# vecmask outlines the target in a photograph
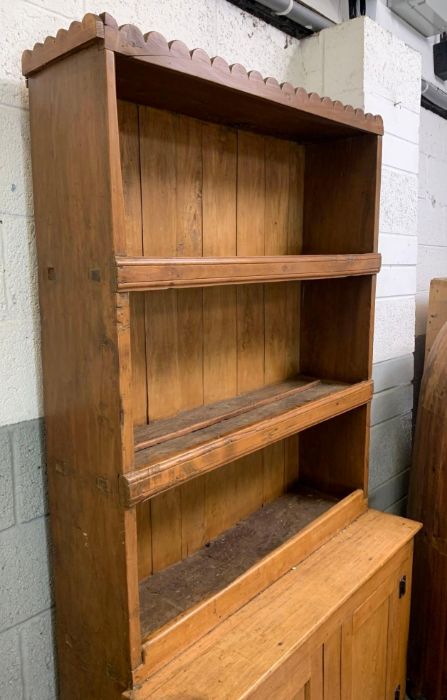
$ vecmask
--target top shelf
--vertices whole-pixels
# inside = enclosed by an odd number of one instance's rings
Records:
[[[380,270],[381,255],[376,253],[368,254],[318,255],[300,255],[235,257],[203,258],[164,258],[116,257],[118,284],[119,291],[143,291],[172,288],[184,288],[285,281],[305,279],[324,279],[375,274]]]

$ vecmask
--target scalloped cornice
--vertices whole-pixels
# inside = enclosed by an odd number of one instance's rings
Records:
[[[383,125],[382,118],[325,97],[321,97],[316,93],[308,93],[302,88],[295,88],[288,82],[280,84],[275,78],[270,77],[264,78],[258,71],[248,71],[240,64],[229,65],[224,59],[218,56],[211,59],[203,49],[190,50],[183,42],[176,40],[169,42],[158,32],[151,31],[144,35],[136,26],[130,24],[119,27],[115,19],[105,12],[98,16],[89,13],[79,22],[73,22],[68,30],[60,29],[55,37],[48,36],[43,43],[36,43],[32,50],[25,50],[22,56],[22,71],[25,76],[29,76],[51,63],[95,41],[103,43],[104,47],[119,54],[137,58],[149,63],[157,64],[247,92],[317,115],[377,134],[383,134]]]

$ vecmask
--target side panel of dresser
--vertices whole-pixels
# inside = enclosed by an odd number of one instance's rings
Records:
[[[118,476],[126,469],[126,397],[122,347],[126,342],[126,304],[115,294],[114,263],[116,231],[122,228],[120,199],[116,190],[117,161],[110,140],[116,118],[113,55],[93,45],[49,66],[29,79],[35,216],[38,254],[49,492],[56,618],[56,635],[60,691],[62,700],[114,700],[129,686],[131,669],[139,663],[140,653],[136,567],[136,531],[134,510],[124,511],[119,503]]]

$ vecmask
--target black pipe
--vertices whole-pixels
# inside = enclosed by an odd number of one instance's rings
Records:
[[[298,39],[304,38],[312,35],[314,31],[297,23],[285,16],[281,16],[277,15],[266,7],[260,4],[255,0],[229,0],[230,3],[247,12],[287,34]]]

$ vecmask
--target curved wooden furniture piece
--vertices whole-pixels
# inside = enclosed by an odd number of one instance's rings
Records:
[[[423,522],[423,529],[415,544],[414,598],[412,608],[412,620],[409,653],[409,671],[411,698],[427,697],[431,700],[441,700],[447,696],[447,651],[445,630],[447,623],[447,607],[445,594],[447,583],[447,517],[445,495],[447,480],[447,452],[446,447],[447,425],[447,404],[446,400],[447,382],[447,322],[439,331],[426,361],[419,399],[408,509],[411,516]]]

